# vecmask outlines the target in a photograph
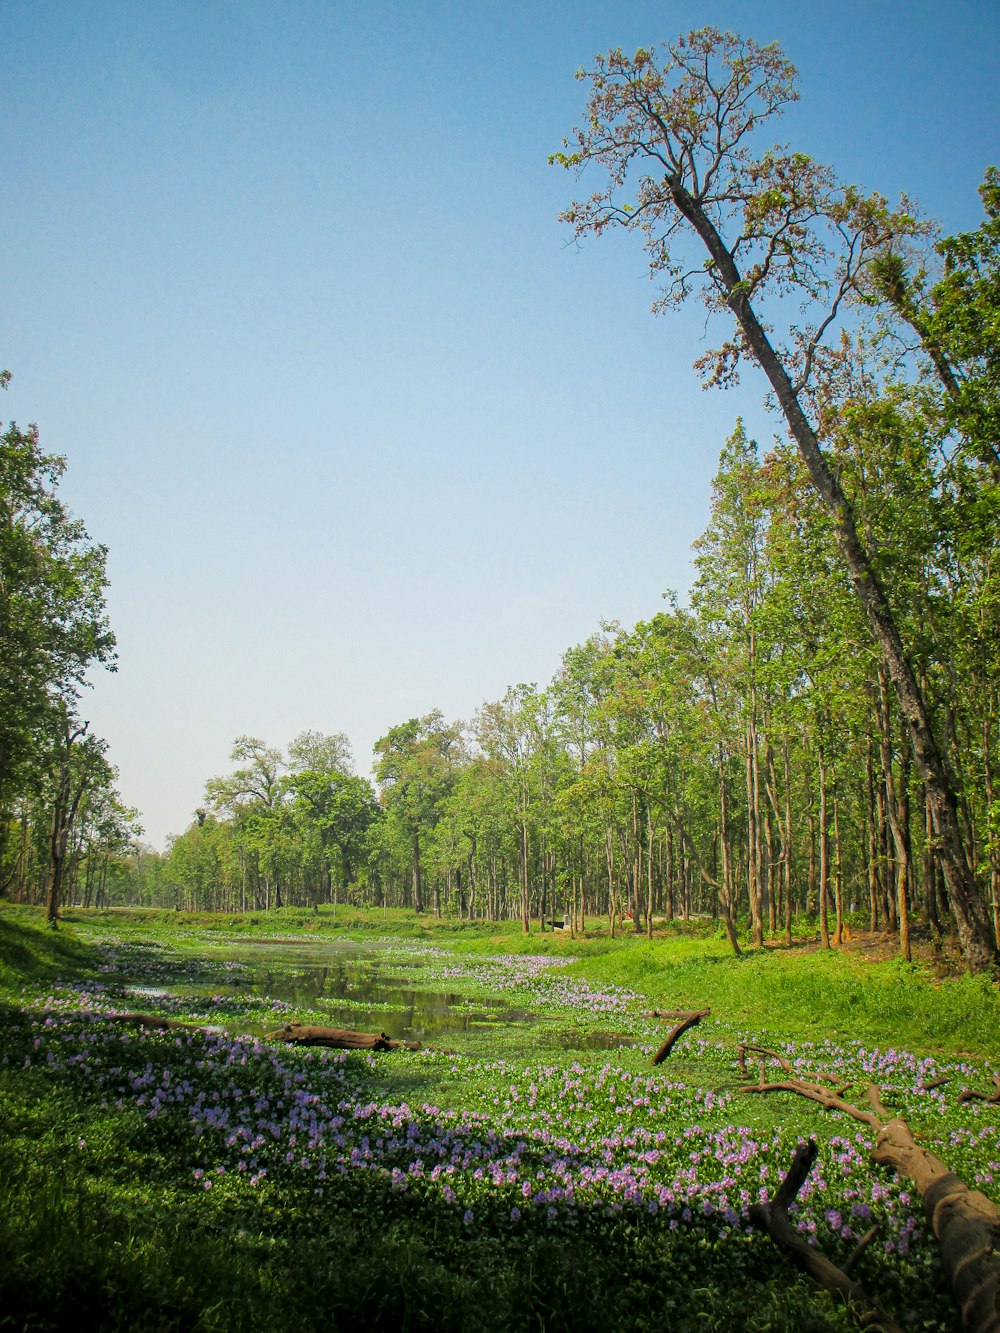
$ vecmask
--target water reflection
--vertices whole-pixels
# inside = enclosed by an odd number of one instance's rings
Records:
[[[239,971],[214,980],[213,993],[280,1001],[292,1008],[286,1017],[295,1017],[294,1010],[319,1012],[329,1026],[384,1032],[391,1038],[440,1046],[463,1046],[463,1039],[491,1032],[500,1048],[509,1049],[536,1046],[566,1050],[609,1050],[636,1044],[629,1034],[566,1025],[566,1019],[509,1004],[505,997],[466,997],[458,993],[424,988],[417,983],[423,961],[413,957],[385,957],[386,946],[344,940],[325,943],[286,941],[245,941],[236,950],[226,949],[226,960],[240,962]]]

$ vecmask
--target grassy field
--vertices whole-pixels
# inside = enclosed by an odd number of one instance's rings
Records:
[[[770,948],[734,960],[706,922],[646,939],[533,932],[432,922],[401,913],[287,912],[242,919],[167,913],[69,913],[59,932],[44,931],[39,913],[4,907],[0,920],[0,1328],[189,1329],[504,1329],[837,1330],[855,1327],[849,1314],[800,1276],[747,1222],[748,1203],[774,1191],[800,1138],[815,1135],[821,1155],[796,1212],[799,1228],[841,1262],[872,1223],[880,1229],[855,1273],[908,1329],[958,1330],[958,1321],[921,1214],[905,1183],[871,1167],[862,1127],[792,1096],[750,1097],[739,1090],[734,1048],[747,1037],[778,1048],[801,1069],[834,1071],[848,1083],[875,1078],[888,1100],[953,1167],[995,1199],[1000,1197],[1000,1107],[957,1102],[962,1086],[988,1087],[995,1064],[1000,994],[986,981],[937,980],[929,968],[868,960],[872,953]],[[323,1020],[324,1011],[273,999],[246,958],[252,940],[282,940],[293,959],[349,939],[375,944],[420,986],[476,1008],[503,999],[519,1017],[516,1033],[503,1015],[422,1052],[366,1054],[298,1050],[260,1038],[288,1017]],[[650,1009],[712,1007],[712,1016],[684,1036],[664,1066],[649,1065],[664,1026]],[[142,1007],[200,1025],[157,1032],[107,1022],[107,1015]],[[601,1050],[607,1033],[628,1044]]]

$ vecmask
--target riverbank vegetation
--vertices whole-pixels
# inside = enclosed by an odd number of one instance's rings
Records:
[[[525,941],[517,929],[421,922],[415,915],[325,911],[217,918],[146,912],[68,913],[60,933],[45,932],[40,911],[7,907],[0,915],[2,1224],[4,1310],[24,1327],[58,1328],[77,1307],[86,1328],[286,1328],[290,1308],[303,1328],[593,1329],[849,1329],[849,1312],[798,1274],[749,1220],[749,1205],[774,1193],[801,1138],[816,1137],[820,1155],[792,1215],[799,1232],[842,1264],[869,1227],[878,1228],[855,1273],[907,1327],[957,1331],[960,1324],[929,1227],[907,1180],[870,1162],[874,1136],[789,1094],[753,1098],[740,1092],[739,1042],[765,1042],[803,1075],[825,1072],[847,1086],[876,1080],[885,1099],[971,1184],[995,1199],[1000,1178],[1000,1108],[958,1096],[964,1087],[988,1090],[995,1068],[996,993],[976,977],[937,981],[929,969],[859,961],[853,985],[848,955],[770,950],[732,958],[723,940],[691,940],[678,925],[656,942],[597,934],[571,943],[565,932]],[[328,1021],[332,1004],[369,1005],[368,1026],[393,1025],[401,977],[408,989],[400,1021],[411,1023],[417,994],[444,1026],[421,1052],[357,1054],[294,1050],[263,1038],[286,1018]],[[681,1000],[713,1007],[657,1070],[649,1064],[665,1028],[653,1011]],[[111,1021],[138,1006],[192,1026],[159,1031]],[[873,1035],[900,1021],[891,1044]]]
[[[606,187],[565,212],[578,237],[639,229],[666,309],[702,284],[710,312],[734,320],[735,336],[700,367],[723,385],[748,358],[766,372],[789,435],[759,444],[738,420],[722,448],[691,589],[632,627],[610,622],[564,653],[548,683],[517,683],[462,722],[435,710],[389,724],[363,777],[343,732],[303,731],[280,748],[251,733],[235,738],[229,771],[206,777],[203,803],[161,854],[147,847],[83,703],[88,671],[114,667],[115,641],[106,616],[106,553],[58,498],[64,459],[43,453],[35,426],[0,433],[0,1266],[0,1327],[164,1330],[465,1329],[846,1331],[857,1312],[792,1269],[786,1254],[825,1255],[879,1299],[879,1327],[993,1333],[1000,1185],[1000,1001],[995,974],[1000,943],[1000,452],[1000,175],[986,172],[981,227],[953,237],[846,185],[802,153],[750,153],[747,136],[794,98],[794,71],[780,51],[707,28],[662,50],[600,56],[589,71],[586,122],[553,160],[574,171],[604,170]],[[391,1051],[294,1050],[283,1039],[291,1024],[384,1034]],[[676,250],[685,232],[708,249],[689,269]],[[793,1236],[775,1246],[762,1230],[762,1209]],[[785,1182],[794,1153],[802,1172],[794,1194]]]
[[[696,579],[687,604],[676,601],[632,628],[610,624],[567,651],[548,685],[514,685],[465,724],[433,711],[390,727],[375,746],[374,782],[356,774],[346,735],[305,731],[281,750],[253,735],[236,738],[232,771],[206,780],[204,805],[162,856],[136,841],[135,814],[122,805],[101,743],[79,718],[84,669],[112,659],[113,642],[103,614],[104,555],[54,497],[62,461],[41,455],[36,434],[11,427],[2,440],[8,505],[2,556],[23,581],[26,623],[3,617],[5,733],[0,746],[0,889],[14,901],[85,905],[140,904],[229,912],[329,903],[400,907],[466,919],[519,920],[524,931],[559,919],[576,935],[586,917],[605,916],[613,933],[706,914],[721,922],[732,949],[812,928],[826,949],[860,928],[895,933],[902,958],[912,958],[914,934],[981,967],[1000,939],[1000,855],[996,720],[1000,712],[1000,627],[996,561],[1000,490],[982,440],[996,414],[990,323],[998,306],[998,183],[991,173],[982,190],[987,219],[978,231],[942,241],[907,290],[909,318],[932,322],[937,349],[963,385],[959,400],[920,355],[887,362],[901,316],[890,301],[878,307],[887,323],[872,343],[846,346],[831,363],[821,406],[833,457],[907,646],[953,788],[961,845],[983,938],[969,955],[969,902],[956,904],[932,789],[915,758],[906,718],[837,552],[834,525],[808,489],[801,460],[780,440],[763,451],[738,423],[721,454],[708,527],[696,543]],[[18,645],[42,640],[32,618],[60,625],[58,638],[25,658]],[[41,523],[45,556],[25,565],[24,550]]]

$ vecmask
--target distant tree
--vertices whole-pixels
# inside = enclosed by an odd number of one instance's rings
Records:
[[[409,848],[411,903],[416,912],[423,912],[422,837],[430,833],[442,812],[442,804],[450,790],[461,749],[461,727],[446,723],[439,709],[420,718],[413,718],[391,729],[375,743],[376,775],[381,791],[382,802],[391,821],[396,823]]]
[[[314,730],[307,730],[298,734],[288,745],[288,766],[293,774],[309,770],[323,773],[338,772],[345,775],[354,773],[354,760],[349,738],[342,732],[327,734]]]
[[[309,768],[294,773],[286,779],[286,787],[293,797],[293,809],[307,837],[313,834],[318,845],[328,886],[332,878],[332,863],[335,856],[339,862],[340,879],[339,888],[346,893],[355,881],[364,856],[369,829],[380,814],[373,787],[366,779],[331,768],[323,769]]]
[[[879,258],[874,266],[874,290],[915,334],[933,377],[944,391],[940,411],[947,427],[956,429],[972,454],[995,484],[1000,483],[1000,170],[990,167],[980,191],[986,218],[977,230],[941,239],[935,248],[941,270],[935,278],[926,264],[911,272],[903,255],[892,251]]]
[[[114,774],[104,755],[105,743],[87,735],[88,723],[75,720],[66,709],[58,737],[54,738],[56,753],[52,764],[51,821],[49,841],[49,863],[46,908],[47,923],[54,929],[58,925],[68,864],[70,840],[81,804],[89,789],[99,786],[110,786]]]
[[[241,766],[226,776],[211,778],[206,784],[206,800],[213,810],[231,816],[246,852],[259,873],[263,888],[263,906],[282,907],[281,873],[287,862],[291,851],[288,826],[289,812],[283,808],[284,790],[282,779],[285,765],[282,753],[256,737],[241,734],[234,743],[230,758]]]

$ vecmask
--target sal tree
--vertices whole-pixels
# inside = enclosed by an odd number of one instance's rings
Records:
[[[653,50],[640,50],[630,57],[615,49],[576,76],[590,88],[583,123],[550,160],[579,174],[590,166],[604,170],[603,186],[562,213],[578,239],[617,228],[640,234],[661,292],[653,310],[665,311],[695,296],[731,323],[725,342],[696,364],[711,384],[732,384],[747,357],[762,368],[813,484],[828,512],[851,582],[897,695],[913,755],[926,789],[961,946],[972,970],[987,970],[996,959],[988,917],[966,854],[952,783],[891,605],[860,533],[849,497],[823,446],[825,433],[836,426],[816,409],[815,380],[824,360],[824,342],[847,308],[871,299],[876,283],[875,268],[924,230],[906,211],[891,211],[882,197],[839,183],[831,170],[784,146],[758,148],[758,133],[796,99],[795,70],[775,43],[762,47],[748,39],[709,27]]]

